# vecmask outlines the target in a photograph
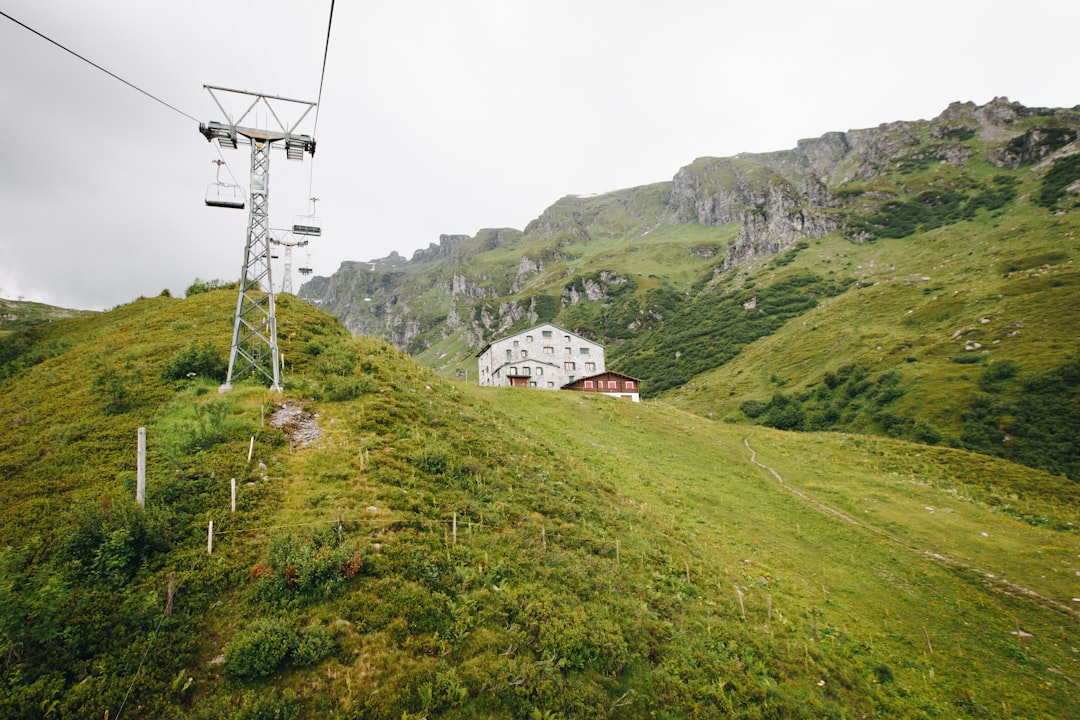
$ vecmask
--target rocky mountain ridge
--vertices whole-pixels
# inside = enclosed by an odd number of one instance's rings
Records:
[[[954,102],[933,120],[899,121],[799,141],[795,149],[722,158],[703,157],[678,170],[671,181],[589,197],[565,196],[520,231],[509,228],[480,230],[475,236],[446,235],[405,262],[396,254],[367,263],[347,262],[330,277],[315,277],[301,288],[300,295],[339,317],[352,332],[380,337],[415,355],[442,345],[460,357],[519,324],[558,320],[591,337],[610,342],[627,336],[627,331],[661,323],[673,310],[670,296],[697,292],[757,259],[785,253],[800,241],[840,233],[856,242],[871,239],[893,206],[915,191],[907,182],[917,173],[933,168],[943,179],[923,183],[934,192],[957,185],[955,179],[976,157],[1001,170],[1011,170],[1071,152],[1080,128],[1077,110],[1027,108],[1001,97],[983,105]],[[684,231],[701,240],[672,250],[682,282],[666,274],[671,268],[648,266],[652,272],[632,271],[636,260],[621,253],[630,245],[645,253],[652,238]],[[631,280],[613,284],[603,280],[604,274]],[[600,259],[598,247],[613,244]]]

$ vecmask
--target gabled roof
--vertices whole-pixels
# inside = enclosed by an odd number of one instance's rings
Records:
[[[486,344],[474,357],[480,358],[494,343],[513,338],[521,335],[525,335],[542,327],[549,326],[567,335],[571,335],[599,347],[604,348],[602,344],[584,337],[579,334],[548,322],[544,322],[512,334],[504,336]]]

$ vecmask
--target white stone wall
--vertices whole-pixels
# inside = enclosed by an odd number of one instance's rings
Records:
[[[551,324],[542,324],[492,343],[478,358],[478,384],[490,386],[511,386],[511,375],[529,377],[528,386],[544,389],[557,389],[576,379],[606,371],[603,346]]]

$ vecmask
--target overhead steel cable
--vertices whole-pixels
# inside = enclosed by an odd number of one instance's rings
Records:
[[[312,133],[314,135],[317,128],[318,119],[325,76],[332,23],[334,6],[334,0],[331,0],[330,9],[322,67],[320,77],[319,89],[316,103],[315,114]]]
[[[321,107],[321,99],[325,77],[325,73],[327,62],[330,37],[332,25],[334,6],[334,0],[331,0],[330,7],[323,61],[321,70],[319,87],[315,109],[315,115],[313,123],[312,134],[314,137],[316,131]],[[313,155],[309,173],[309,198],[313,197],[314,156]],[[311,209],[312,213],[314,213],[314,208]]]
[[[4,12],[0,10],[0,15],[59,48],[139,92],[191,120],[199,123],[198,119],[150,93],[83,56]]]

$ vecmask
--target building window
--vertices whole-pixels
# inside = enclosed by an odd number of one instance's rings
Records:
[[[534,381],[530,381],[529,386],[534,388],[537,387],[537,383]]]
[[[626,381],[625,385],[625,389],[630,390],[631,390],[635,389],[635,385],[633,381]]]
[[[565,346],[564,351],[566,355],[570,355],[571,353],[572,352],[570,347],[566,347]]]
[[[527,366],[523,368],[523,371],[525,375],[531,375],[531,367]]]
[[[569,343],[570,341],[570,336],[568,335],[564,335],[564,342]]]
[[[617,381],[612,380],[608,380],[608,388],[611,389],[617,389]]]
[[[544,346],[543,351],[544,354],[553,354],[555,349],[551,346]]]
[[[523,349],[522,351],[521,349],[521,357],[523,358],[527,358],[528,356],[528,351]]]
[[[574,370],[577,368],[576,367],[575,363],[571,361],[568,361],[564,363],[564,370]]]
[[[542,337],[545,338],[551,338],[552,336],[552,331],[547,330],[543,330],[545,331],[542,331]]]
[[[536,366],[536,375],[543,375],[543,367],[538,366],[537,368]]]
[[[548,381],[547,383],[547,387],[552,388],[554,387],[554,382],[552,381]]]
[[[514,340],[513,343],[513,347],[516,348],[519,346],[519,342],[518,340]]]
[[[573,383],[575,380],[575,376],[571,375],[570,377],[569,375],[569,383]]]
[[[594,371],[596,370],[596,366],[595,362],[586,362],[585,365],[585,369],[588,371]]]
[[[508,375],[517,375],[517,368],[512,367],[508,369]]]
[[[526,341],[529,343],[532,343],[533,341],[533,337],[534,336],[530,335],[526,337]]]
[[[593,381],[589,380],[585,380],[584,383],[584,387],[587,389],[591,389],[595,386],[594,385]]]
[[[512,358],[512,351],[511,349],[507,349],[506,352],[506,357],[508,358]]]
[[[583,355],[585,355],[589,354],[590,350],[588,347],[579,347],[579,353]]]

